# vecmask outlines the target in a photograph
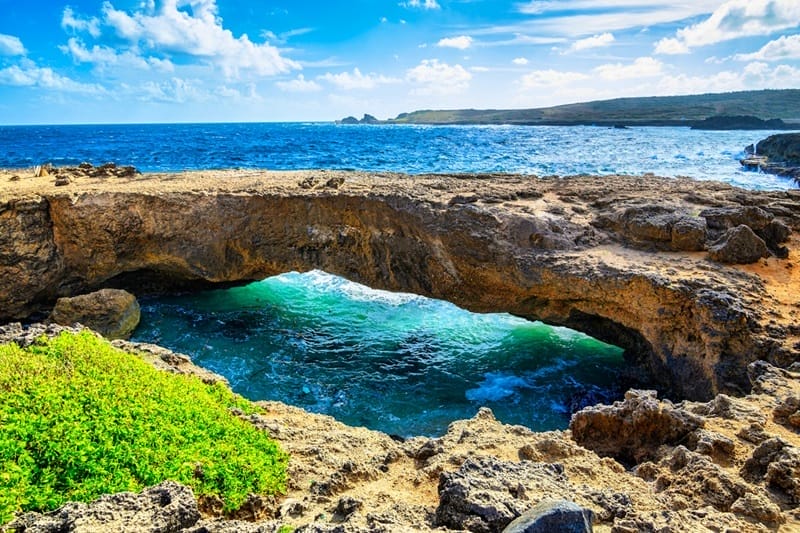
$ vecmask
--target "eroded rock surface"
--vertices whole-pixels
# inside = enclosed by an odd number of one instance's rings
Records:
[[[524,427],[500,424],[489,409],[482,409],[471,419],[453,422],[442,437],[398,439],[368,429],[348,427],[325,415],[317,415],[276,402],[261,402],[262,414],[233,413],[269,433],[290,455],[288,493],[281,499],[264,499],[254,522],[213,515],[214,507],[199,505],[180,486],[170,493],[183,494],[180,498],[153,497],[161,488],[151,489],[138,496],[129,494],[101,498],[100,505],[70,504],[50,515],[26,514],[16,520],[30,531],[102,531],[273,532],[286,525],[308,532],[367,532],[432,531],[445,526],[470,531],[499,531],[544,501],[562,497],[591,512],[594,531],[683,533],[689,531],[791,532],[800,529],[800,506],[797,480],[800,437],[784,416],[800,393],[800,373],[757,362],[749,367],[754,393],[741,399],[720,395],[708,402],[665,403],[649,393],[640,393],[605,413],[604,417],[618,416],[622,425],[635,418],[644,419],[638,427],[643,431],[663,425],[663,412],[672,420],[692,420],[689,432],[676,443],[671,432],[661,444],[649,434],[634,438],[646,452],[630,451],[634,465],[624,465],[610,457],[603,457],[576,442],[569,430],[535,433]],[[26,328],[17,325],[0,327],[0,342],[30,343],[41,334],[54,335],[65,328],[52,325]],[[163,352],[157,357],[158,367],[184,373],[207,374],[181,357]],[[155,529],[165,523],[166,508],[172,520],[181,517],[180,529]],[[620,446],[631,446],[631,433],[598,437],[621,440]],[[153,360],[139,345],[115,341],[121,347],[139,346],[137,353]]]
[[[503,311],[577,329],[624,347],[629,361],[643,367],[673,396],[707,399],[716,392],[746,393],[746,364],[760,358],[784,367],[796,359],[800,316],[792,290],[800,285],[800,274],[793,262],[771,257],[749,266],[726,266],[711,261],[701,252],[719,235],[719,217],[705,210],[723,210],[727,219],[739,221],[790,254],[799,240],[787,231],[800,226],[800,192],[749,192],[717,183],[650,177],[533,178],[526,176],[414,176],[318,171],[296,172],[233,171],[141,176],[123,180],[76,176],[68,187],[56,187],[45,177],[0,182],[0,320],[21,317],[62,297],[104,287],[136,287],[137,291],[174,288],[176,284],[254,280],[292,270],[321,269],[376,288],[407,291],[445,299],[477,312]],[[756,220],[747,215],[756,209],[764,215]]]
[[[71,297],[59,298],[50,316],[51,320],[58,324],[68,326],[76,324],[82,324],[110,339],[128,339],[140,321],[140,307],[135,296],[126,291],[118,289],[102,289],[88,294]]]

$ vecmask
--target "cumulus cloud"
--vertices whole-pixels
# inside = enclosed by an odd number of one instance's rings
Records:
[[[15,36],[4,34],[0,34],[0,56],[14,56],[25,55],[26,53],[25,47],[19,38]]]
[[[84,84],[58,74],[48,67],[40,67],[30,60],[24,60],[19,64],[0,69],[0,85],[6,85],[22,87],[36,87],[67,92],[94,95],[100,95],[107,92],[104,88],[95,84]]]
[[[89,48],[77,38],[70,38],[67,44],[59,47],[61,51],[71,56],[76,63],[90,63],[102,68],[113,66],[146,70],[153,69],[164,72],[174,72],[174,64],[168,59],[163,59],[155,57],[144,57],[132,51],[119,52],[111,47],[95,45]]]
[[[161,53],[182,54],[206,61],[218,67],[229,77],[237,77],[243,72],[250,72],[260,75],[272,75],[300,68],[298,63],[282,56],[280,50],[268,43],[253,43],[245,33],[237,37],[222,25],[222,20],[218,15],[216,0],[165,0],[158,11],[151,5],[132,13],[116,9],[109,1],[103,4],[104,23],[112,28],[119,37],[127,41],[133,46],[139,46]],[[179,8],[191,6],[191,13]]]
[[[797,27],[800,23],[800,2],[796,0],[728,0],[718,7],[710,17],[696,24],[679,29],[674,37],[665,38],[656,43],[655,52],[661,54],[685,53],[696,47],[709,45],[742,37],[766,35],[779,31]]]
[[[77,17],[71,7],[67,7],[63,10],[61,25],[63,29],[79,32],[86,32],[95,38],[101,36],[100,21],[98,18],[94,17],[86,19],[86,18]]]
[[[142,101],[152,102],[171,103],[183,104],[189,102],[203,102],[207,101],[211,98],[211,94],[200,86],[200,83],[194,80],[188,80],[175,77],[168,80],[158,81],[149,81],[144,83],[139,87],[135,89],[138,99]]]
[[[405,78],[410,82],[420,86],[412,92],[418,95],[425,95],[436,94],[440,95],[460,92],[468,88],[472,77],[471,73],[458,64],[452,66],[446,63],[440,62],[436,59],[425,59],[418,65],[408,70]]]
[[[447,47],[454,48],[462,50],[469,48],[472,44],[473,40],[472,37],[464,35],[454,37],[441,39],[437,44],[437,46],[442,47]]]
[[[655,77],[663,74],[663,63],[651,57],[640,57],[630,64],[624,64],[620,63],[612,64],[606,64],[597,67],[592,71],[604,79],[613,80]]]
[[[346,71],[338,74],[328,73],[318,77],[318,79],[324,80],[344,90],[352,90],[359,89],[366,90],[373,89],[379,85],[395,83],[401,80],[373,73],[367,74],[362,74],[358,68],[354,68],[352,73]]]
[[[528,58],[522,57],[517,57],[512,60],[512,64],[523,66],[528,64],[529,62]]]
[[[599,34],[586,38],[575,41],[568,50],[568,52],[575,52],[589,49],[609,46],[616,40],[612,33],[607,32],[605,33]]]
[[[771,41],[766,44],[758,51],[748,54],[737,54],[733,58],[740,61],[753,61],[757,60],[764,61],[774,61],[786,59],[800,59],[800,34],[789,36],[784,35],[775,40]]]
[[[412,8],[420,8],[426,10],[433,10],[440,9],[440,6],[436,0],[409,0],[406,2],[402,2],[399,4],[401,7]]]
[[[754,62],[747,65],[742,70],[730,71],[723,71],[710,76],[690,76],[683,74],[659,78],[657,92],[661,94],[693,94],[709,92],[721,92],[767,88],[775,89],[794,88],[800,86],[800,69],[785,64],[772,67],[765,63],[759,62]]]
[[[547,87],[556,87],[567,86],[571,84],[589,79],[588,75],[580,72],[558,71],[550,69],[548,70],[537,70],[524,75],[520,80],[520,84],[523,89],[529,89]]]
[[[279,81],[274,84],[281,90],[287,92],[305,93],[321,91],[323,86],[314,81],[305,79],[304,75],[300,74],[295,79],[284,81]]]

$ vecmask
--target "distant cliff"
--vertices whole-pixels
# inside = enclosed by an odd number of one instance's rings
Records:
[[[682,96],[626,98],[571,104],[545,108],[501,110],[425,110],[403,113],[385,123],[404,124],[506,124],[529,125],[583,125],[618,126],[687,126],[705,129],[800,129],[800,90],[796,89],[768,90]]]

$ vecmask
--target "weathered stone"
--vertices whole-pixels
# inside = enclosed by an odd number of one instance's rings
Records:
[[[135,297],[126,291],[115,289],[103,289],[94,293],[68,298],[59,298],[50,316],[51,320],[56,323],[69,326],[79,323],[111,339],[124,338],[129,337],[139,323],[140,317],[140,307]]]
[[[65,186],[70,184],[71,182],[70,178],[66,176],[60,176],[55,180],[54,185],[57,186]]]
[[[665,444],[675,444],[684,440],[689,434],[703,425],[702,419],[682,409],[675,408],[671,402],[658,400],[655,391],[630,390],[625,395],[625,400],[609,406],[600,405],[587,408],[574,414],[570,422],[570,430],[576,442],[602,456],[612,457],[624,463],[635,464],[652,458],[658,446]]]
[[[747,493],[735,501],[730,507],[730,511],[737,514],[752,518],[762,523],[771,524],[780,524],[786,521],[785,517],[781,514],[781,510],[779,506],[760,495],[752,493]]]
[[[754,231],[759,231],[766,227],[775,217],[758,206],[738,206],[736,207],[730,207],[706,209],[700,212],[700,217],[705,218],[708,228],[714,230],[724,230],[732,229],[741,225],[746,225]]]
[[[525,493],[545,491],[555,497],[567,498],[571,490],[561,465],[525,461],[521,463],[508,463],[489,457],[468,458],[457,472],[446,472],[441,475],[439,486],[440,503],[436,511],[436,525],[482,533],[500,531],[531,507]]]
[[[749,226],[741,225],[726,231],[721,238],[709,247],[709,258],[718,262],[732,264],[744,264],[753,263],[764,257],[769,256],[769,251],[764,240],[757,236]]]
[[[569,501],[563,500],[551,500],[541,502],[521,515],[504,529],[502,533],[589,533],[593,532],[592,523],[592,511],[581,507]]]
[[[59,533],[64,531],[87,532],[117,531],[124,532],[178,533],[193,526],[200,518],[197,502],[191,489],[171,481],[166,481],[154,487],[146,489],[139,494],[123,493],[102,496],[90,504],[78,503],[69,503],[49,514],[27,513],[19,517],[7,526],[8,530],[33,533]]]
[[[677,251],[701,251],[705,249],[707,236],[707,232],[706,223],[704,219],[697,217],[682,217],[673,222],[671,234],[671,249]]]

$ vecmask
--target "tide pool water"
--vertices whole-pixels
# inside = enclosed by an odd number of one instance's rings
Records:
[[[374,290],[315,270],[306,274],[289,273],[240,287],[142,301],[142,321],[132,340],[156,343],[191,356],[194,362],[226,377],[237,392],[253,400],[278,400],[316,412],[329,414],[343,422],[403,436],[442,434],[451,421],[473,416],[480,406],[489,406],[500,421],[545,430],[567,427],[571,411],[583,405],[620,398],[623,390],[618,378],[623,367],[622,350],[568,329],[552,327],[503,314],[472,314],[449,303],[416,296]]]
[[[669,177],[682,175],[702,179],[714,179],[753,189],[784,189],[797,186],[790,179],[743,170],[739,162],[745,147],[766,137],[775,131],[698,131],[683,127],[639,127],[628,129],[582,126],[489,126],[339,125],[328,123],[270,123],[262,124],[178,124],[42,126],[0,126],[0,168],[20,168],[50,162],[56,165],[76,165],[84,161],[96,164],[111,162],[135,166],[143,171],[171,171],[234,168],[293,169],[347,169],[402,172],[414,174],[434,172],[497,172],[539,175],[571,175],[585,173],[595,175],[652,173]]]

